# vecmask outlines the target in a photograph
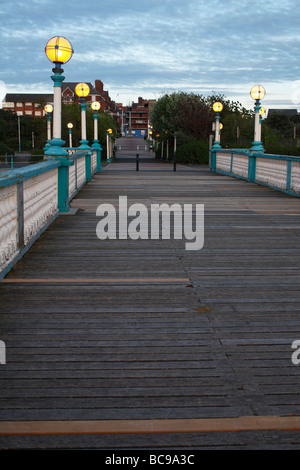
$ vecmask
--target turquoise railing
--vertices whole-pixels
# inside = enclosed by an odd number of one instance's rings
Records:
[[[88,151],[76,151],[67,157],[57,157],[48,159],[42,162],[25,167],[0,173],[0,279],[2,279],[12,267],[26,252],[39,237],[59,215],[70,211],[70,202],[81,188],[88,182],[96,172],[101,171],[101,153],[92,149]]]
[[[211,154],[210,165],[211,172],[215,172],[247,180],[247,181],[262,185],[291,194],[296,196],[300,196],[300,157],[294,156],[259,153],[254,153],[248,150],[230,149],[212,149],[210,150]]]

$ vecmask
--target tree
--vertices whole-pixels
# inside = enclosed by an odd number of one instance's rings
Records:
[[[66,146],[68,146],[69,139],[68,134],[69,131],[67,127],[68,122],[73,122],[72,137],[72,143],[73,147],[77,147],[80,145],[81,135],[81,106],[77,103],[73,103],[71,104],[64,104],[62,108],[62,137],[66,142]],[[103,149],[106,148],[106,132],[108,128],[112,128],[114,139],[117,135],[117,123],[112,117],[112,116],[102,111],[98,112],[98,138]],[[86,111],[86,118],[87,138],[90,146],[94,139],[94,112],[88,104]]]
[[[267,117],[265,121],[265,125],[274,130],[276,134],[281,136],[282,137],[287,139],[291,139],[293,137],[294,123],[289,115],[282,113],[274,113]]]

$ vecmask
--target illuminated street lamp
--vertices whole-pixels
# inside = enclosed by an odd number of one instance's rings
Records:
[[[112,132],[113,132],[112,129],[107,129],[106,135],[107,141],[106,140],[107,144],[107,161],[111,161],[111,155],[110,146],[111,146],[110,144]]]
[[[53,137],[48,148],[45,152],[45,155],[58,156],[66,156],[68,155],[67,151],[63,150],[62,147],[65,143],[61,138],[61,111],[62,107],[61,102],[61,84],[65,77],[61,74],[63,73],[62,64],[67,63],[71,58],[74,52],[71,43],[64,37],[57,36],[50,39],[46,45],[45,49],[45,53],[50,62],[54,63],[54,67],[52,70],[54,74],[51,77],[54,83],[54,98],[53,121]]]
[[[266,93],[264,88],[259,85],[255,85],[257,86],[252,87],[250,93],[251,97],[255,100],[255,122],[254,137],[254,141],[250,150],[254,152],[262,152],[264,151],[263,146],[261,140],[261,124],[260,113],[261,107],[260,100],[263,99]]]
[[[220,143],[220,114],[219,114],[223,109],[223,104],[220,102],[215,102],[213,105],[213,109],[216,114],[215,123],[215,139],[212,148],[217,149],[221,148]]]
[[[87,108],[86,97],[90,94],[90,90],[89,86],[85,83],[78,83],[75,88],[75,92],[80,99],[81,101],[80,105],[81,107],[81,139],[79,148],[84,149],[91,149],[88,145],[88,143],[86,135],[86,106]]]
[[[221,143],[221,132],[223,128],[223,124],[221,122],[219,125],[219,139]]]
[[[67,125],[67,126],[69,130],[69,147],[72,148],[72,131],[73,125],[70,121]]]
[[[101,106],[99,102],[98,101],[94,101],[91,105],[92,110],[93,108],[94,114],[94,139],[93,143],[91,147],[97,152],[97,171],[101,171],[101,154],[102,148],[98,139],[98,110],[99,112]]]
[[[44,108],[47,118],[47,142],[45,148],[49,148],[50,147],[51,135],[51,118],[52,120],[51,114],[53,111],[53,107],[51,104],[47,104]]]
[[[98,112],[101,106],[99,102],[98,101],[94,101],[91,105],[91,107],[94,112],[94,139],[93,144],[95,144],[99,143],[98,136]]]

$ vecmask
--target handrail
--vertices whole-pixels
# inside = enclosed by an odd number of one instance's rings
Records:
[[[0,187],[4,187],[9,186],[33,177],[58,167],[62,164],[58,161],[54,160],[48,160],[46,161],[40,162],[29,166],[11,170],[4,171],[0,173]]]
[[[279,190],[292,195],[300,197],[300,157],[296,156],[273,154],[268,154],[241,149],[224,149],[212,147],[210,150],[211,154],[211,172],[216,172],[239,178],[274,189]]]
[[[100,149],[79,150],[71,155],[52,158],[52,156],[43,161],[26,167],[0,172],[0,281],[24,254],[47,228],[59,215],[70,211],[70,202],[85,183],[90,182],[94,173],[101,171],[101,146]]]

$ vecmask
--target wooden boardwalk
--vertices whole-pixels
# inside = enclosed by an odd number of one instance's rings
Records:
[[[292,363],[292,342],[300,339],[300,199],[237,179],[210,173],[207,167],[178,166],[174,173],[171,163],[155,161],[151,153],[140,151],[140,172],[135,171],[135,139],[127,139],[122,143],[133,146],[117,153],[115,161],[109,164],[86,185],[72,202],[73,214],[60,216],[0,284],[0,339],[6,343],[6,365],[0,365],[0,449],[33,448],[138,449],[300,449],[300,367]],[[118,196],[128,196],[128,205],[138,202],[149,206],[154,203],[205,204],[205,244],[200,251],[185,251],[185,240],[99,240],[96,235],[96,208],[103,202],[118,205]]]

